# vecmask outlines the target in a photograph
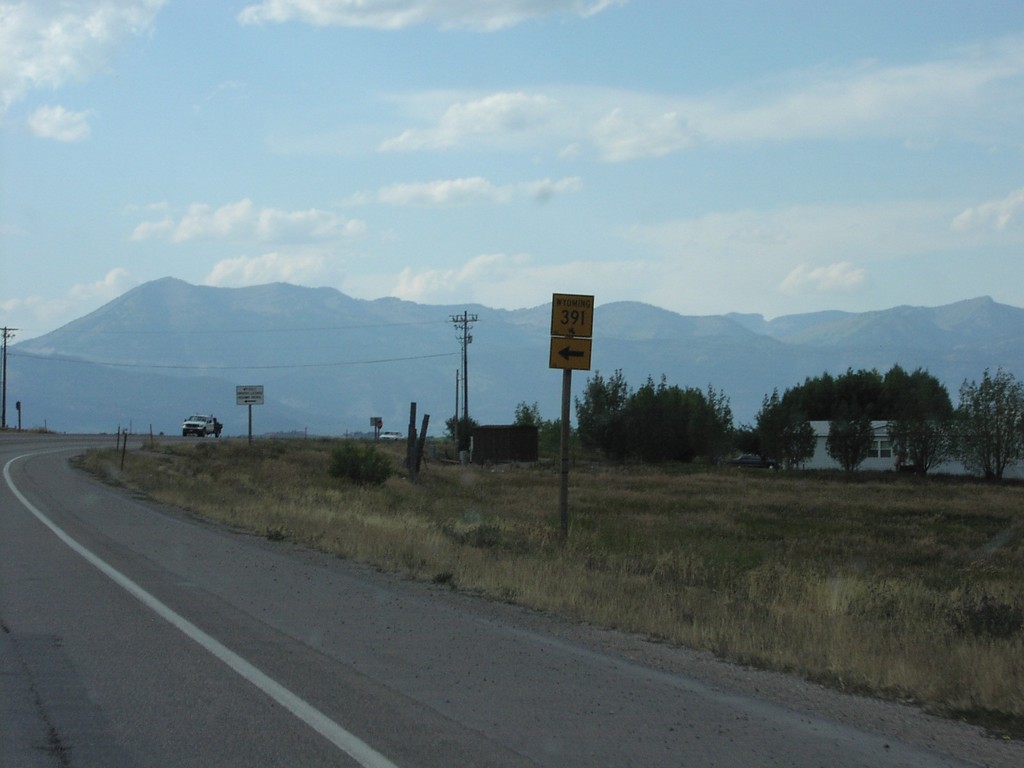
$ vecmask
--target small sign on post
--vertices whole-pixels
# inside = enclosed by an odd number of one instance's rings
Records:
[[[556,294],[552,297],[551,338],[549,368],[563,370],[563,383],[561,403],[561,478],[559,512],[562,540],[568,540],[568,494],[570,430],[569,424],[572,370],[591,370],[591,360],[594,310],[594,295]]]
[[[264,405],[264,385],[238,385],[236,388],[236,405]]]
[[[236,385],[236,405],[248,405],[248,444],[252,445],[252,405],[264,405],[264,385]]]

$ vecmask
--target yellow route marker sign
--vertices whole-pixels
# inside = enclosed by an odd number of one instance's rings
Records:
[[[551,336],[564,337],[584,337],[588,338],[593,336],[594,297],[590,295],[553,294],[552,309]]]

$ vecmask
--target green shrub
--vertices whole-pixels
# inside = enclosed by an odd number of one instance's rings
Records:
[[[347,443],[333,451],[329,472],[331,476],[346,479],[356,484],[363,485],[380,485],[390,478],[393,472],[392,464],[389,458],[378,451],[372,446],[360,447],[352,443]]]

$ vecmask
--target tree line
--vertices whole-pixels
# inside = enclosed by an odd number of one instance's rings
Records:
[[[813,456],[817,440],[811,421],[828,421],[827,452],[844,470],[853,471],[867,458],[877,437],[872,422],[886,422],[886,434],[897,468],[925,473],[948,461],[959,460],[969,472],[1000,480],[1006,469],[1024,458],[1024,385],[1005,369],[985,370],[980,381],[964,381],[959,391],[959,403],[955,408],[944,385],[922,368],[909,373],[896,364],[887,372],[849,369],[836,377],[827,372],[779,393],[777,389],[765,397],[753,425],[735,426],[728,396],[709,385],[705,390],[668,384],[664,376],[656,383],[650,376],[638,389],[632,389],[619,369],[606,379],[599,371],[589,377],[581,397],[575,399],[577,425],[574,436],[582,447],[613,461],[674,462],[704,461],[713,464],[736,452],[758,454],[787,467],[800,467]],[[518,404],[515,423],[538,426],[542,450],[558,440],[560,422],[542,420],[537,405]]]

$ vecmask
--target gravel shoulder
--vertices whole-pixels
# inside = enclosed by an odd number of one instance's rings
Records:
[[[550,638],[550,642],[578,646],[581,652],[608,655],[663,675],[684,678],[722,694],[755,698],[794,711],[918,746],[969,764],[994,768],[1019,768],[1024,765],[1024,742],[996,735],[969,723],[932,715],[911,704],[849,694],[787,674],[761,670],[724,661],[709,653],[675,646],[639,636],[584,624],[506,603],[496,602],[438,585],[418,582],[395,574],[381,573],[367,566],[347,562],[344,566],[366,571],[365,576],[386,582],[388,587],[413,591],[438,601],[454,604],[461,610],[472,612],[486,620],[498,621]],[[295,546],[296,557],[319,556]]]

